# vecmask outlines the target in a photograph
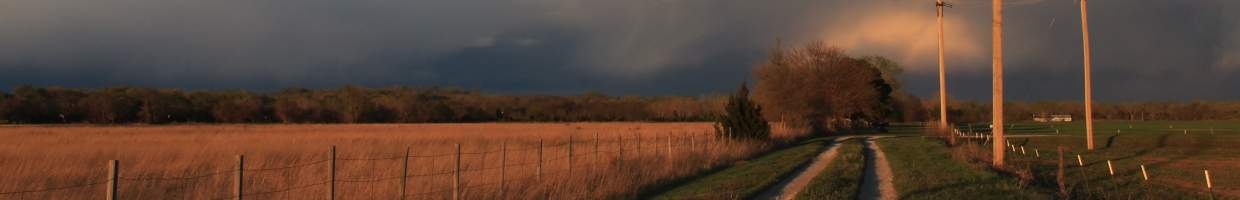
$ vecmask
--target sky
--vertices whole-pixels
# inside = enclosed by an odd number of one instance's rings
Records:
[[[933,98],[938,87],[934,8],[932,0],[526,0],[7,0],[0,2],[0,89],[23,85],[93,88],[123,85],[203,90],[236,89],[273,92],[287,87],[330,88],[351,85],[378,87],[400,85],[457,87],[504,94],[576,94],[595,91],[613,95],[707,95],[727,93],[743,81],[752,81],[751,71],[777,43],[789,48],[821,40],[857,56],[885,56],[903,65],[905,89],[916,95]],[[1106,101],[1151,100],[1226,100],[1240,97],[1240,0],[1088,0],[1096,99]],[[1006,0],[1004,22],[1006,97],[1021,100],[1075,100],[1083,97],[1080,9],[1074,0]],[[948,0],[954,6],[946,9],[948,89],[952,99],[990,100],[991,0]]]

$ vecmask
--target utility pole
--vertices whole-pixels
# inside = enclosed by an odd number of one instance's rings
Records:
[[[1095,150],[1094,139],[1094,130],[1092,121],[1092,95],[1091,62],[1091,57],[1089,37],[1087,15],[1087,0],[1081,0],[1080,2],[1083,43],[1084,61],[1084,77],[1085,87],[1084,91],[1085,105],[1085,113],[1087,140],[1087,150]]]
[[[945,77],[944,44],[944,27],[943,23],[944,17],[944,7],[951,7],[951,4],[946,4],[940,0],[936,0],[938,31],[938,37],[939,81],[940,119],[939,127],[941,133],[945,133],[949,135],[949,143],[954,146],[956,142],[956,135],[948,132],[949,128],[947,118],[947,97]]]
[[[993,47],[992,54],[993,86],[992,112],[993,156],[992,165],[995,167],[1004,167],[1004,147],[1005,141],[1003,127],[1003,79],[1002,38],[1002,0],[993,0],[993,26],[992,35]]]

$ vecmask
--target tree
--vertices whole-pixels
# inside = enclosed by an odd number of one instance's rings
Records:
[[[769,138],[770,132],[770,128],[768,123],[762,115],[762,108],[749,98],[749,92],[745,83],[742,83],[736,94],[732,95],[725,107],[726,115],[720,117],[716,124],[716,132],[719,136],[735,139],[755,139],[764,140]]]
[[[754,72],[758,79],[754,98],[767,108],[765,115],[771,120],[778,120],[790,125],[807,126],[817,131],[864,126],[879,124],[895,111],[891,95],[893,88],[883,77],[883,69],[891,71],[898,68],[883,59],[873,58],[869,60],[847,56],[842,50],[816,41],[804,47],[786,50],[775,47],[767,60],[759,65]],[[875,67],[874,63],[882,64],[883,68]]]
[[[15,106],[10,95],[0,90],[0,123],[10,123],[10,117],[11,111]]]
[[[250,123],[266,121],[266,118],[263,98],[252,93],[251,92],[232,92],[221,94],[213,108],[212,113],[217,122],[232,123]]]

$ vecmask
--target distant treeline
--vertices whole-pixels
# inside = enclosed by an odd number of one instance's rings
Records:
[[[584,121],[710,121],[721,112],[724,97],[642,97],[632,96],[616,97],[593,93],[571,96],[530,95],[526,96],[494,95],[458,89],[397,87],[381,88],[368,88],[349,86],[328,90],[288,89],[274,93],[258,93],[243,91],[189,91],[135,87],[119,87],[96,89],[73,89],[54,87],[46,88],[22,86],[13,89],[11,93],[0,92],[0,123],[96,123],[103,124],[148,123],[154,124],[171,123],[391,123],[458,122],[532,121],[541,122]]]
[[[1240,101],[1193,101],[1191,102],[1138,102],[1116,103],[1095,103],[1094,110],[1094,118],[1104,120],[1240,120]],[[1084,102],[1061,101],[1018,101],[1004,103],[1005,120],[1012,121],[1023,121],[1032,120],[1034,114],[1042,113],[1053,114],[1071,114],[1077,121],[1084,118]],[[991,104],[986,102],[968,101],[949,101],[949,120],[955,122],[986,122],[991,121]],[[924,106],[931,109],[932,116],[937,116],[937,102],[927,102]]]

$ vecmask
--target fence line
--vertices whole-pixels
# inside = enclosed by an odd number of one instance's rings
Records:
[[[443,192],[452,192],[454,197],[459,198],[462,190],[499,186],[504,190],[507,183],[516,181],[543,180],[544,176],[555,174],[568,174],[568,178],[574,175],[573,171],[577,166],[594,171],[597,166],[605,165],[609,166],[620,165],[624,159],[641,158],[649,158],[663,160],[669,159],[674,152],[698,152],[712,146],[718,147],[721,143],[713,134],[692,134],[678,137],[670,134],[658,134],[652,138],[638,135],[627,139],[622,135],[614,139],[601,139],[595,134],[593,138],[588,140],[570,137],[565,141],[554,144],[544,144],[541,139],[537,142],[515,143],[526,147],[509,149],[506,141],[500,149],[487,149],[469,152],[460,152],[460,144],[456,144],[456,153],[410,155],[407,149],[404,155],[396,156],[361,157],[337,157],[335,145],[331,147],[327,159],[317,160],[283,166],[260,168],[249,168],[245,166],[243,156],[238,154],[235,168],[195,174],[188,173],[178,176],[129,176],[119,175],[121,169],[112,162],[108,163],[117,171],[108,173],[117,176],[113,179],[56,187],[4,192],[0,192],[0,197],[14,195],[49,192],[94,186],[109,183],[109,197],[115,197],[116,181],[139,182],[194,181],[215,177],[230,175],[234,177],[233,195],[215,199],[243,199],[241,197],[267,195],[318,186],[328,186],[328,197],[333,200],[336,195],[336,183],[365,184],[397,180],[401,180],[401,197],[432,195]],[[248,174],[243,172],[278,172],[310,167],[320,165],[327,165],[329,175],[325,181],[260,192],[245,192],[241,186]],[[403,160],[401,175],[384,177],[360,177],[337,178],[336,174],[339,161],[360,162],[382,162]],[[423,193],[405,194],[405,181],[411,178],[450,176],[455,177],[451,188]],[[456,165],[455,170],[444,170],[426,173],[408,174],[408,164],[410,159],[429,159],[448,158],[454,158]],[[501,180],[496,182],[470,184],[466,185],[460,180],[464,173],[481,173],[494,170],[501,170]],[[507,169],[513,167],[522,167],[538,165],[538,171],[533,175],[510,179],[507,178]],[[509,160],[508,153],[538,151],[538,161]],[[482,165],[461,169],[461,159],[466,156],[483,158]],[[485,161],[486,155],[503,153],[499,166],[486,166]],[[545,166],[554,166],[553,162],[567,160],[562,169],[546,171]],[[575,145],[593,145],[593,150],[574,150]],[[566,147],[568,152],[545,151],[545,148]],[[617,147],[613,150],[600,150],[599,146]],[[647,148],[651,152],[642,152],[642,148]],[[576,158],[591,158],[584,161]],[[634,156],[626,158],[629,153]],[[549,153],[553,156],[545,157]]]
[[[978,132],[971,130],[963,130],[953,127],[951,134],[955,134],[960,137],[973,140],[976,142],[980,142],[984,145],[989,142],[991,133],[986,131]],[[1089,166],[1102,162],[1106,162],[1109,175],[1113,180],[1116,177],[1115,166],[1110,159],[1105,159],[1086,163],[1082,155],[1078,153],[1077,158],[1082,175],[1085,173],[1084,169]],[[1154,128],[1145,130],[1162,131],[1176,133],[1182,132],[1186,134],[1192,131],[1208,132],[1210,134],[1214,134],[1217,132],[1231,132],[1233,131],[1240,132],[1240,130],[1220,129],[1215,128],[1203,129],[1162,129]],[[1208,195],[1213,199],[1214,195],[1213,189],[1214,187],[1210,180],[1209,169],[1203,169],[1204,174],[1201,186],[1206,190]],[[1023,153],[1024,145],[1015,145],[1008,142],[1007,144],[1010,150],[1013,154],[1011,155],[1023,156],[1034,159],[1043,159],[1038,155],[1028,155]],[[1139,167],[1142,182],[1151,181],[1149,171],[1154,171],[1154,169],[1148,169],[1143,162]],[[1122,134],[1121,129],[1117,129],[1116,134]],[[1058,134],[1060,129],[1054,129]],[[1083,180],[1086,184],[1088,184],[1088,180]],[[1021,152],[1015,148],[1020,147]],[[1038,147],[1034,147],[1036,153]],[[1048,158],[1054,160],[1059,158]]]

